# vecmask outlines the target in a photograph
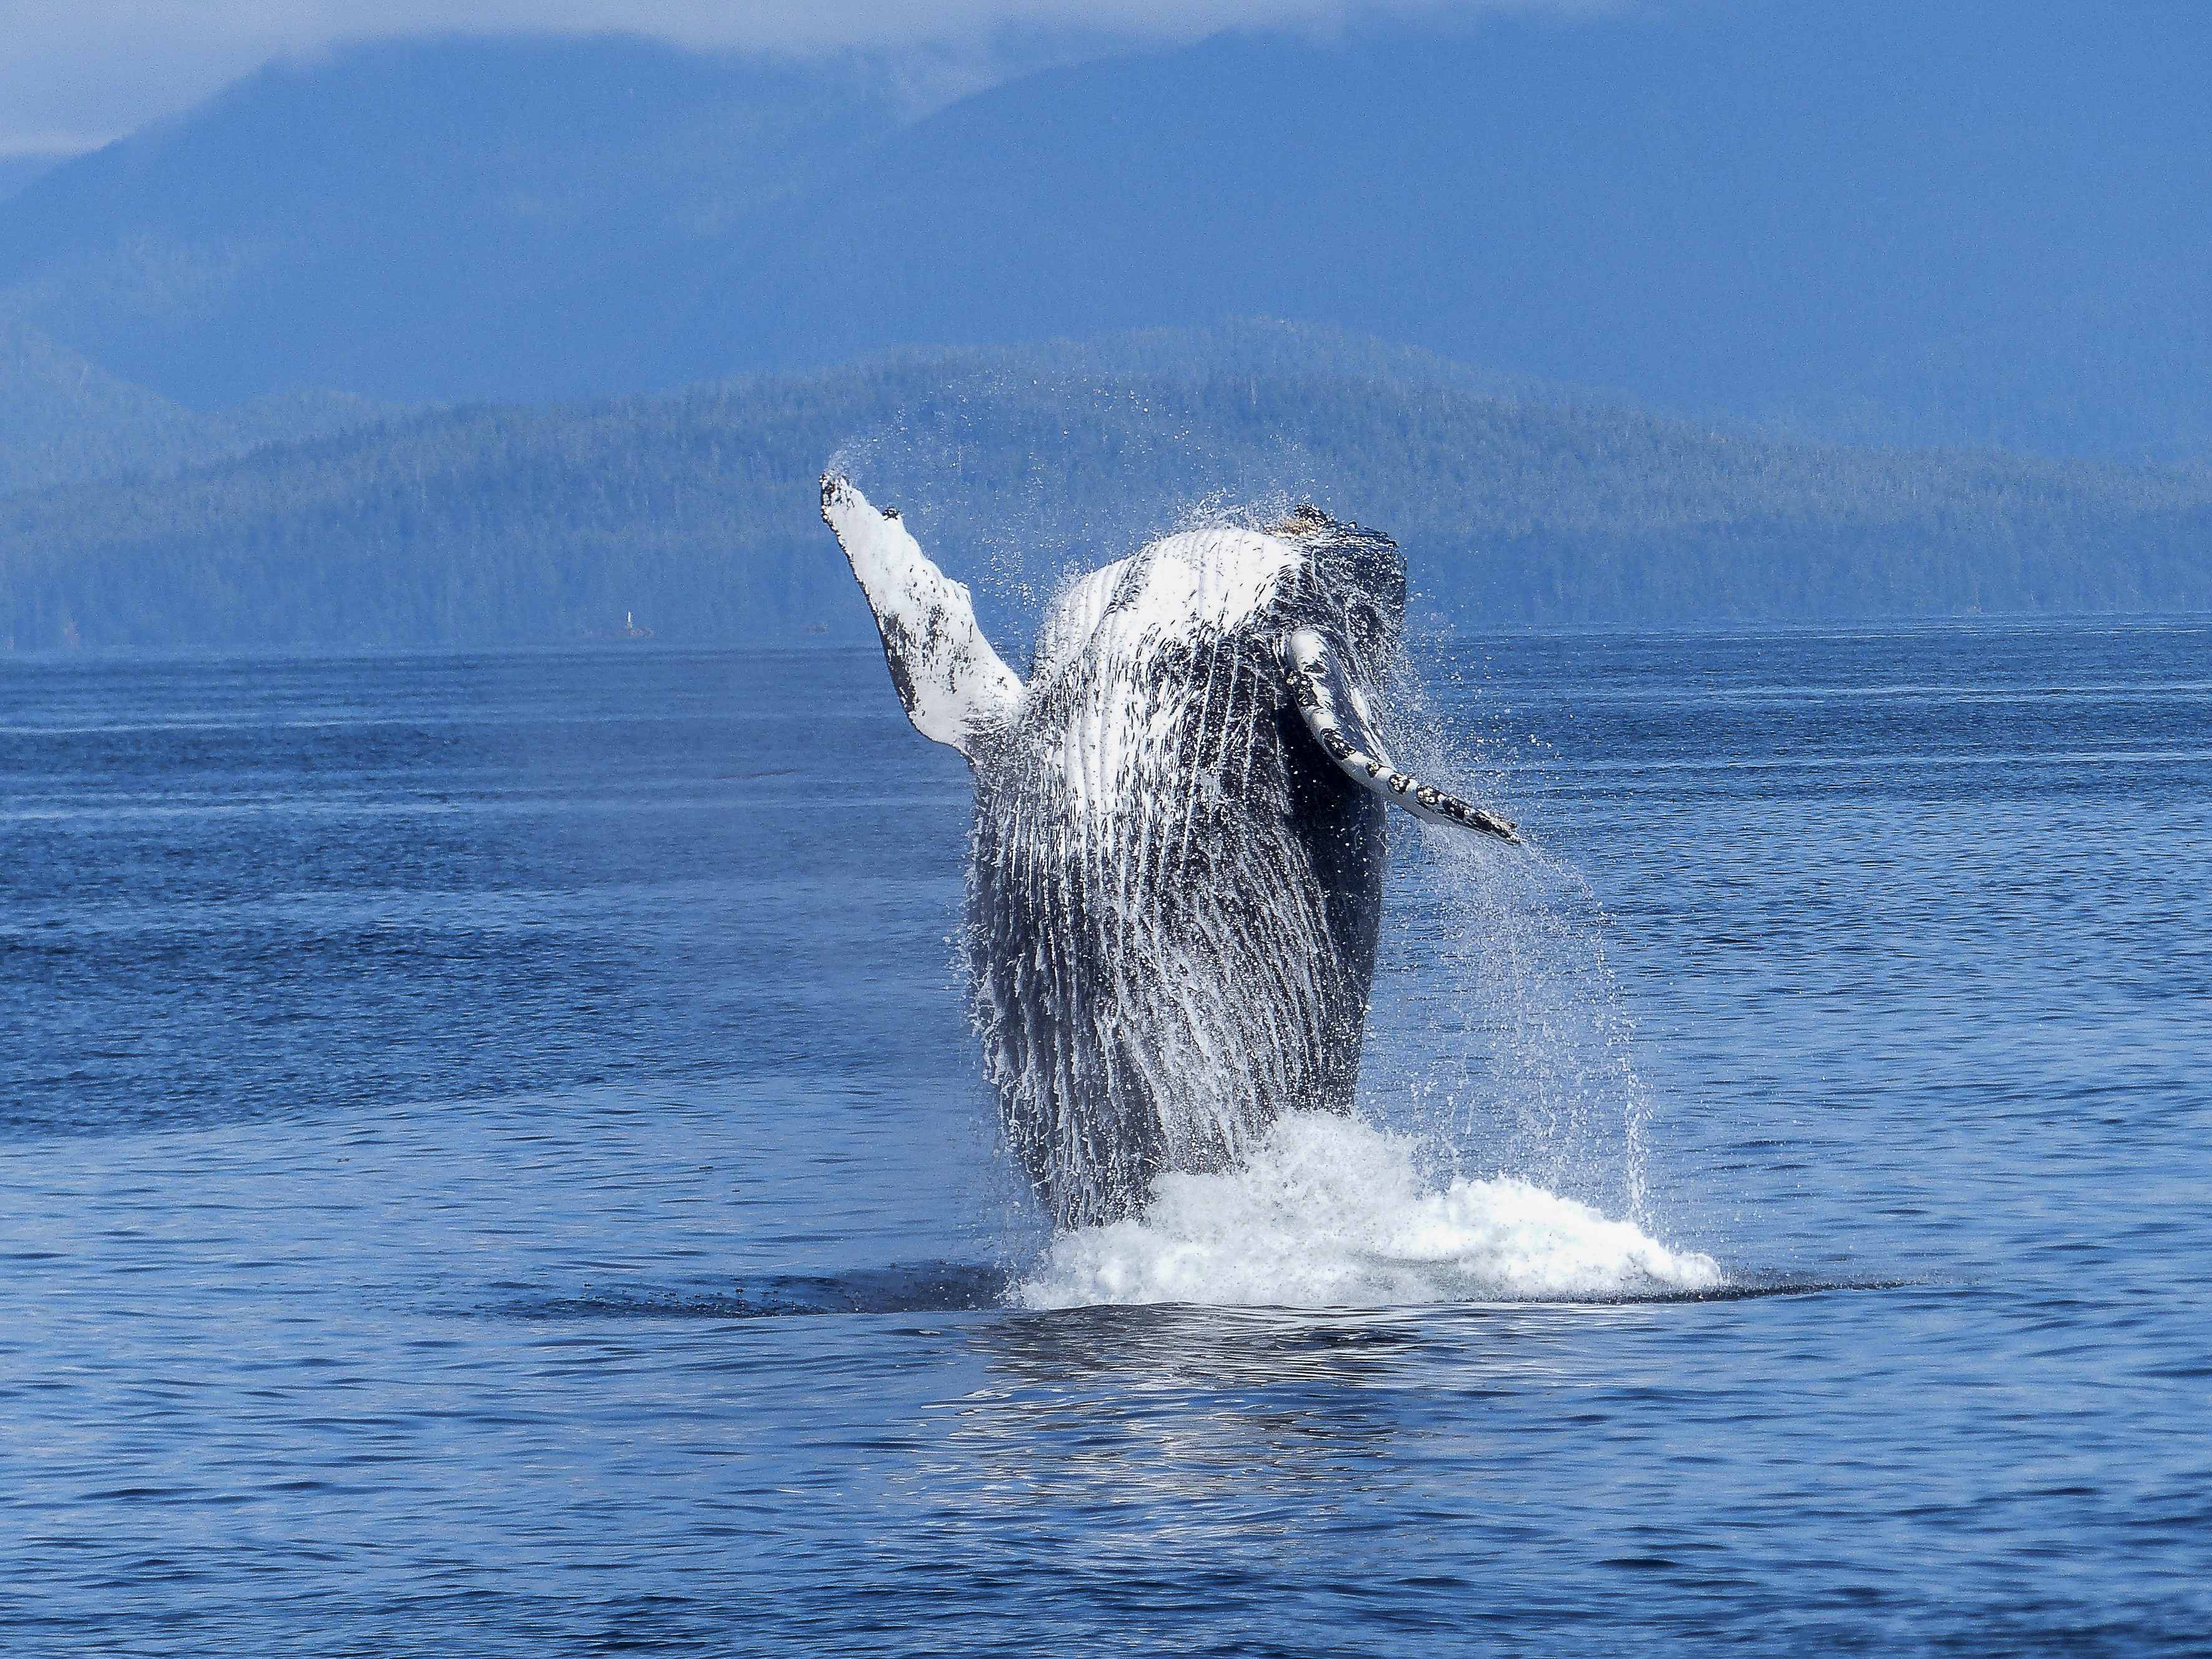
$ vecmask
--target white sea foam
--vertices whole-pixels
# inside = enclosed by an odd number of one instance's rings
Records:
[[[1448,1187],[1425,1186],[1416,1172],[1411,1143],[1347,1117],[1301,1113],[1279,1121],[1242,1170],[1163,1176],[1142,1217],[1061,1235],[1015,1295],[1029,1308],[1167,1303],[1321,1307],[1476,1300],[1575,1300],[1699,1291],[1723,1283],[1713,1258],[1664,1246],[1633,1225],[1518,1179],[1453,1180]]]

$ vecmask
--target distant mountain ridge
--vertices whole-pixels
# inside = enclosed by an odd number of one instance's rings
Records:
[[[1904,453],[1790,447],[1596,404],[1490,397],[1414,371],[1399,380],[1357,372],[1358,341],[1320,339],[1320,372],[1292,369],[1298,331],[1249,329],[1219,337],[1146,336],[1088,347],[903,356],[823,374],[757,375],[662,398],[442,410],[313,443],[275,446],[168,479],[90,484],[0,500],[0,639],[12,647],[416,647],[555,642],[606,633],[630,611],[664,640],[871,638],[866,614],[817,516],[817,475],[826,464],[848,469],[880,502],[897,505],[945,568],[972,585],[994,635],[1018,642],[1059,580],[1180,524],[1227,510],[1273,513],[1305,498],[1391,532],[1407,550],[1423,627],[1528,622],[1627,622],[2212,608],[2212,468],[2136,468],[1984,454]],[[1175,362],[1182,373],[1098,371],[1115,358]]]
[[[1620,387],[1646,405],[1725,416],[1796,436],[2140,458],[2212,453],[2212,108],[2198,85],[2212,52],[2212,9],[2181,0],[1656,0],[1638,7],[1352,25],[1331,41],[1242,35],[1023,76],[912,121],[885,64],[704,58],[633,40],[404,42],[263,72],[191,115],[52,170],[0,206],[0,307],[120,377],[202,410],[313,386],[397,402],[535,399],[661,389],[736,372],[827,364],[896,346],[1000,344],[1265,314],[1328,325],[1541,380]]]
[[[283,440],[309,439],[375,423],[401,411],[344,393],[323,392],[273,392],[234,410],[203,414],[116,378],[35,330],[0,317],[0,495],[129,475],[160,476]]]
[[[68,158],[65,155],[41,152],[21,154],[0,154],[0,201],[15,194]]]
[[[882,72],[842,62],[802,65],[692,54],[635,40],[411,40],[365,46],[310,64],[273,64],[193,112],[63,165],[0,205],[0,305],[116,374],[198,409],[223,408],[274,391],[334,388],[381,400],[414,402],[574,395],[620,382],[606,361],[653,338],[670,288],[729,241],[744,216],[821,178],[833,161],[892,128],[899,101]]]

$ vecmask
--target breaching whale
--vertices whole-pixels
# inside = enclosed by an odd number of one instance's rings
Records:
[[[1513,825],[1400,771],[1374,727],[1371,702],[1397,650],[1407,590],[1403,559],[1391,539],[1305,507],[1265,530],[1224,526],[1170,535],[1076,580],[1041,626],[1025,683],[980,632],[968,591],[927,558],[893,508],[878,511],[842,475],[823,477],[821,505],[875,614],[895,688],[915,728],[968,757],[976,792],[967,876],[969,1009],[1012,1150],[1059,1228],[1103,1224],[1135,1212],[1162,1172],[1231,1168],[1285,1111],[1351,1109],[1377,945],[1389,804],[1425,820],[1516,842]]]

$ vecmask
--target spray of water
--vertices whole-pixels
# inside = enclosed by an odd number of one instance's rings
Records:
[[[1518,863],[1473,862],[1445,836],[1430,832],[1394,875],[1393,907],[1371,1017],[1364,1101],[1375,1116],[1420,1142],[1425,1164],[1448,1177],[1480,1170],[1523,1178],[1648,1225],[1652,1222],[1646,1139],[1650,1098],[1632,1059],[1633,1027],[1605,948],[1605,921],[1580,872],[1537,850]]]
[[[1378,1115],[1421,1141],[1426,1163],[1448,1177],[1476,1171],[1515,1176],[1650,1227],[1655,1221],[1648,1169],[1649,1092],[1633,1061],[1633,1020],[1606,945],[1612,925],[1584,873],[1536,843],[1520,859],[1485,858],[1463,838],[1427,829],[1419,839],[1403,838],[1370,1029],[1369,1080]],[[1407,661],[1392,703],[1403,717],[1398,740],[1419,766],[1492,799],[1510,799],[1510,768],[1500,759],[1519,747],[1467,650],[1441,637],[1425,641],[1417,659],[1446,664],[1452,696],[1442,709]]]

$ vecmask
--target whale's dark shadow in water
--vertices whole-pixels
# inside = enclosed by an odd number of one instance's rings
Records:
[[[712,1322],[850,1315],[890,1316],[996,1313],[994,1343],[1036,1360],[1084,1369],[1126,1361],[1131,1347],[1152,1341],[1212,1353],[1233,1337],[1271,1348],[1348,1350],[1411,1341],[1419,1322],[1542,1311],[1720,1304],[1854,1291],[1919,1289],[1928,1281],[1899,1279],[1827,1279],[1775,1273],[1741,1273],[1724,1284],[1703,1290],[1330,1309],[1210,1305],[1189,1303],[1026,1310],[1008,1305],[1013,1287],[1005,1267],[985,1262],[927,1261],[812,1274],[764,1273],[716,1284],[635,1287],[599,1293],[517,1297],[491,1310],[509,1318],[555,1322],[646,1319]]]
[[[970,1009],[1011,1146],[1059,1228],[1108,1223],[1136,1212],[1159,1174],[1232,1168],[1285,1112],[1351,1109],[1376,952],[1389,806],[1512,843],[1514,827],[1398,769],[1374,726],[1373,710],[1398,648],[1407,590],[1404,562],[1390,538],[1305,508],[1264,529],[1227,526],[1167,537],[1073,583],[1040,629],[1025,682],[1007,666],[978,629],[968,592],[926,558],[894,511],[878,512],[843,477],[824,478],[822,507],[875,612],[895,687],[915,727],[969,758],[976,790],[969,869]]]

